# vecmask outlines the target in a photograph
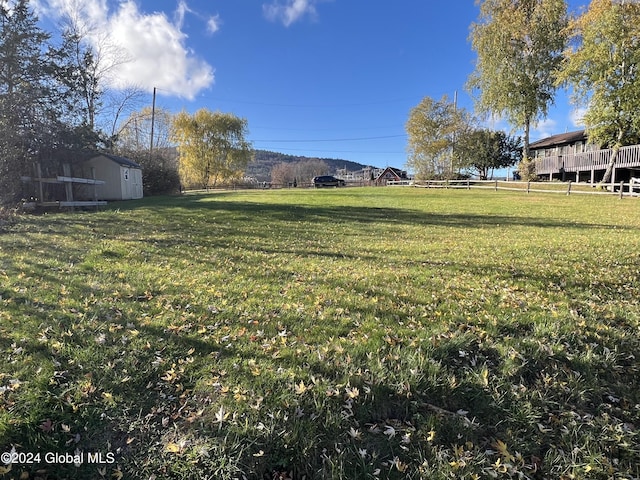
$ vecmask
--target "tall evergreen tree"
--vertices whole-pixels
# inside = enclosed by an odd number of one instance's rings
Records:
[[[50,35],[38,26],[38,19],[27,0],[15,0],[0,3],[0,203],[16,201],[22,192],[20,176],[32,174],[34,161],[40,163],[44,173],[54,174],[59,172],[59,163],[71,161],[69,153],[87,148],[95,149],[100,139],[94,128],[92,115],[99,100],[99,91],[92,73],[93,61],[90,50],[83,49],[78,39],[69,32],[65,33],[62,47],[54,48],[50,42]]]
[[[37,26],[38,19],[28,5],[28,0],[17,0],[11,4],[5,3],[0,4],[0,184],[2,201],[13,201],[20,192],[20,176],[30,172],[30,161],[38,151],[40,145],[46,134],[46,126],[52,118],[51,88],[53,87],[52,66],[44,52],[49,35]]]

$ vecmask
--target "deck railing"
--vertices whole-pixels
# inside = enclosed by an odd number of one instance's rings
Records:
[[[606,149],[559,156],[547,157],[536,159],[535,163],[536,167],[536,173],[540,175],[560,173],[563,168],[565,172],[573,172],[595,170],[602,170],[606,169],[611,157],[613,150]],[[616,167],[640,167],[640,145],[633,145],[620,148],[616,162]]]

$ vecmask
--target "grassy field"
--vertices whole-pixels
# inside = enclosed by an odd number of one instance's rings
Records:
[[[0,478],[269,479],[444,478],[625,479],[640,478],[640,340],[640,205],[639,200],[478,191],[356,189],[225,192],[113,204],[105,211],[28,216],[0,227],[0,452],[10,452],[17,463],[0,463]]]

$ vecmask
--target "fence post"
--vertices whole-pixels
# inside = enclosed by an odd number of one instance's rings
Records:
[[[470,179],[467,179],[467,190],[470,190],[471,186],[470,188]]]
[[[65,188],[66,200],[69,202],[73,202],[74,198],[73,197],[73,186],[72,182],[67,181],[65,184]],[[68,163],[63,163],[63,175],[70,178],[72,174],[71,169],[71,165]],[[73,207],[70,208],[73,210]]]
[[[620,199],[623,199],[624,189],[624,181],[621,181],[620,184]]]
[[[531,193],[530,192],[530,185],[531,181],[529,180],[527,183],[527,194]]]
[[[568,197],[571,193],[572,181],[569,181],[568,184],[567,195]]]
[[[495,190],[497,193],[498,189],[498,180],[495,180]]]
[[[38,185],[38,194],[39,196],[37,201],[40,202],[44,202],[44,198],[43,194],[44,190],[43,186],[42,175],[41,165],[38,161],[35,165],[35,169],[36,181]]]

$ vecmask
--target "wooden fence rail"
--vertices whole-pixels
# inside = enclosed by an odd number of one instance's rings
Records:
[[[570,182],[566,183],[544,182],[501,181],[495,180],[476,180],[469,179],[465,180],[440,180],[414,181],[411,186],[422,188],[469,189],[484,189],[512,191],[520,191],[528,193],[559,193],[568,195],[575,194],[604,195],[617,195],[621,198],[625,196],[640,196],[640,179],[633,179],[627,183],[623,182],[612,184],[607,184],[605,189],[599,190],[591,184],[585,183]]]

